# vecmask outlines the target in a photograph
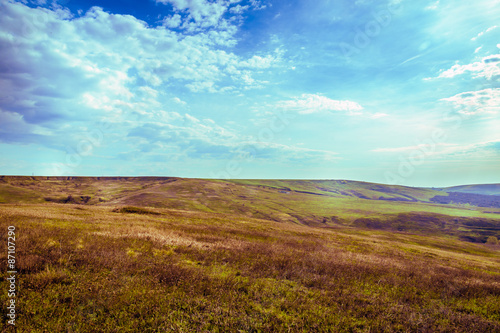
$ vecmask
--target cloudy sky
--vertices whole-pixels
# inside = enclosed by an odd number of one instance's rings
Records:
[[[420,1],[400,0],[95,0],[0,0],[0,175],[172,176],[214,178],[275,178],[348,179],[419,186],[441,186],[500,181],[500,0],[461,1],[457,0]]]

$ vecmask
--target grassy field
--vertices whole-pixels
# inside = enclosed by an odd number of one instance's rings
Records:
[[[52,179],[4,178],[0,190],[0,227],[5,245],[8,225],[16,226],[17,290],[17,332],[500,332],[500,245],[460,241],[463,234],[497,233],[500,217],[479,208],[431,204],[423,200],[432,196],[425,190],[405,188],[403,195],[418,197],[424,202],[398,202],[360,198],[351,192],[373,191],[373,185],[335,184],[331,186],[285,181],[223,181],[164,179]],[[0,302],[7,303],[7,273],[2,269]],[[2,306],[3,332],[15,331],[7,324],[6,307]],[[6,246],[2,245],[1,260],[6,262]],[[348,193],[318,193],[325,189]],[[402,195],[393,188],[390,196]]]

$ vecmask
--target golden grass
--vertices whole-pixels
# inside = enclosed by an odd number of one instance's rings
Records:
[[[3,231],[10,225],[16,225],[19,290],[17,332],[343,332],[495,332],[500,330],[500,256],[498,247],[462,242],[452,238],[366,230],[339,226],[333,228],[315,227],[258,219],[239,214],[198,212],[147,207],[148,214],[124,211],[117,207],[49,204],[0,205],[0,227]],[[5,291],[6,283],[2,272],[0,287]],[[6,296],[2,293],[0,300],[5,305]],[[0,253],[0,259],[5,261],[6,253]]]

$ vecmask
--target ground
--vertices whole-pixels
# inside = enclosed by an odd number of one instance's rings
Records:
[[[1,260],[7,261],[7,231],[9,226],[15,226],[16,270],[16,327],[18,332],[494,332],[500,332],[500,247],[485,240],[499,234],[500,217],[496,208],[431,203],[430,199],[441,192],[435,190],[392,187],[379,184],[332,181],[322,183],[303,181],[222,181],[167,178],[91,178],[51,179],[4,177],[0,186],[0,227],[3,231]],[[0,301],[4,305],[8,300],[8,271],[2,270]],[[2,305],[3,332],[14,331],[7,321],[7,307]],[[387,198],[415,198],[408,201],[379,200],[380,192]]]

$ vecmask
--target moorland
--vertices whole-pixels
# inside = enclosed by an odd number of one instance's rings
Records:
[[[0,227],[3,231],[1,261],[7,261],[7,228],[14,225],[16,237],[17,305],[16,328],[19,332],[500,332],[500,186],[496,184],[458,186],[450,188],[419,188],[342,180],[222,180],[163,177],[36,177],[0,176]],[[7,271],[2,269],[0,302],[7,304]],[[2,306],[3,332],[15,331],[7,322],[6,307]]]

